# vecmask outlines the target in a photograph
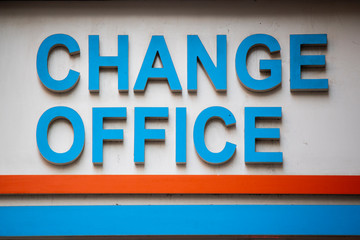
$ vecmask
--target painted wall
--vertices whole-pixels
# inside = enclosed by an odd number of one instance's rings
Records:
[[[177,1],[120,1],[116,2],[70,2],[0,3],[0,82],[1,94],[0,109],[2,113],[0,119],[0,175],[31,174],[277,174],[300,175],[358,175],[360,171],[358,152],[360,128],[358,123],[360,116],[359,104],[360,74],[360,33],[358,29],[360,4],[355,1]],[[0,196],[0,205],[145,204],[252,204],[260,203],[331,204],[359,204],[359,197],[339,196],[330,197],[324,196],[180,196],[114,196]],[[36,126],[41,114],[49,108],[60,105],[71,107],[79,113],[85,125],[86,136],[84,153],[76,162],[67,166],[54,166],[42,159],[35,141]],[[267,93],[252,93],[241,86],[235,71],[235,53],[240,43],[248,36],[257,33],[270,34],[280,42],[281,52],[273,58],[282,60],[282,86]],[[261,121],[257,127],[279,127],[281,132],[281,142],[258,143],[257,151],[281,151],[284,155],[283,165],[244,165],[244,106],[282,106],[283,117],[281,121]],[[329,78],[329,92],[290,93],[289,70],[289,34],[327,34],[328,43],[327,48],[312,48],[303,50],[307,54],[326,54],[326,68],[305,70],[302,78]],[[227,34],[227,92],[219,94],[214,89],[205,73],[199,68],[197,94],[189,94],[186,89],[187,37],[190,33],[198,35],[212,58],[216,60],[216,34]],[[166,82],[149,82],[144,94],[133,93],[133,87],[152,35],[164,35],[183,89],[181,94],[172,94]],[[100,76],[100,94],[90,94],[88,87],[88,35],[99,35],[101,55],[117,55],[117,35],[129,35],[129,94],[117,92],[117,74],[115,70],[102,70]],[[36,73],[36,55],[41,42],[47,37],[58,32],[72,36],[80,46],[80,56],[70,57],[64,48],[57,48],[51,54],[49,60],[49,71],[54,78],[64,79],[69,68],[81,73],[79,84],[70,92],[63,94],[50,93],[41,83]],[[201,160],[196,153],[192,138],[192,129],[197,115],[208,106],[223,106],[232,111],[237,121],[235,127],[225,129],[220,121],[213,121],[206,129],[206,142],[210,150],[220,151],[227,140],[237,144],[236,156],[227,163],[217,166],[210,165]],[[124,128],[124,143],[105,143],[103,166],[94,166],[91,161],[92,137],[92,107],[127,107],[127,121],[107,121],[106,128]],[[133,163],[134,127],[134,107],[160,107],[169,107],[169,119],[165,121],[153,121],[146,125],[150,128],[164,128],[166,132],[166,143],[151,143],[146,145],[145,163],[142,167]],[[187,164],[182,166],[175,165],[175,107],[187,107],[188,119],[187,140]],[[71,146],[73,135],[70,125],[65,121],[59,121],[49,130],[49,141],[54,150],[65,151]],[[248,60],[248,69],[252,76],[262,78],[267,77],[259,73],[258,60],[271,57],[263,47],[252,50]]]

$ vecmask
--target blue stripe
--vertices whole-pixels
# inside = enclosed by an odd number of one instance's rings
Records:
[[[251,205],[160,205],[154,206],[132,205],[130,206],[30,206],[0,207],[0,236],[49,236],[94,235],[360,235],[360,205]]]

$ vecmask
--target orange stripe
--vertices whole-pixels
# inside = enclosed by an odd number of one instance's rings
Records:
[[[360,176],[298,175],[0,175],[0,194],[360,194]]]

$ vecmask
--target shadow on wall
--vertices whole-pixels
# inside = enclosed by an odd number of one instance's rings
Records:
[[[4,2],[0,3],[0,7],[3,17],[7,14],[14,14],[13,7],[16,7],[16,12],[24,16],[32,15],[36,16],[40,14],[44,16],[56,17],[57,15],[80,16],[90,16],[102,18],[104,14],[111,16],[127,17],[132,16],[174,16],[198,16],[199,18],[208,16],[217,17],[225,15],[228,17],[235,16],[264,16],[268,15],[293,17],[311,15],[317,15],[340,14],[344,13],[357,15],[360,10],[360,1],[347,1],[323,0],[313,1],[309,0],[297,1],[288,1],[284,0],[272,1],[250,0],[234,1],[236,0],[224,0],[220,1],[216,0],[209,1],[203,0],[167,1],[163,0],[155,1],[144,1],[136,0],[134,1],[107,1],[95,2],[97,1],[75,2],[70,1],[62,2]]]

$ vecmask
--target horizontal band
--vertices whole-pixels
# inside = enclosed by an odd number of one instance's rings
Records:
[[[14,207],[0,207],[0,236],[73,236],[86,235],[90,236],[99,235],[224,235],[360,235],[360,205],[237,205],[145,205],[129,206],[46,206]]]
[[[360,194],[360,176],[298,175],[0,175],[0,194]]]

